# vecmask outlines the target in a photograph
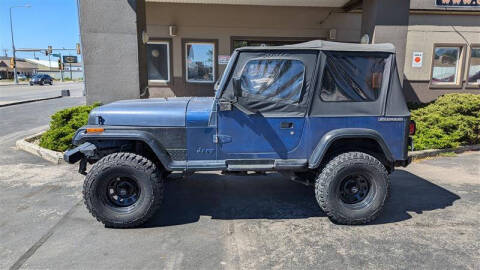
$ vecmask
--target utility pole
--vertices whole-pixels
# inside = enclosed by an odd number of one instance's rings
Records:
[[[70,73],[70,78],[72,82],[73,80],[72,68],[72,64],[70,61],[69,65]]]
[[[50,46],[47,47],[46,54],[48,54],[49,64],[49,71],[51,71],[51,59],[50,55],[51,55],[53,51],[52,46],[48,45]]]
[[[62,55],[60,52],[59,56],[60,54],[59,59],[59,67],[61,75],[61,82],[65,81],[64,80],[63,68]]]
[[[14,36],[13,32],[12,13],[12,8],[19,8],[21,7],[28,8],[31,6],[29,5],[26,5],[22,6],[13,6],[9,8],[10,14],[9,12],[10,18],[11,37],[12,43],[13,56],[13,60],[14,78],[15,84],[18,84],[18,79],[16,69],[16,62],[15,53]]]

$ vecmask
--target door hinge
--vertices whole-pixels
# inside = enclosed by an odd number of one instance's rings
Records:
[[[231,136],[225,135],[213,135],[213,142],[217,144],[220,143],[224,144],[226,143],[230,143],[232,140]]]
[[[219,110],[222,111],[231,111],[232,109],[232,102],[227,100],[220,100],[219,103]]]

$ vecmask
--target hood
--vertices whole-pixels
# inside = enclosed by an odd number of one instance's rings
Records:
[[[189,103],[198,104],[195,100],[203,98],[179,97],[174,98],[162,98],[142,99],[118,101],[98,107],[91,111],[88,122],[89,125],[95,125],[99,124],[99,117],[103,118],[103,124],[113,126],[132,126],[155,127],[186,127],[186,114]],[[207,105],[205,102],[201,105]],[[211,110],[211,101],[210,106],[209,110]]]

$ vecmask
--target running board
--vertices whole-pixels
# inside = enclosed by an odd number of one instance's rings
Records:
[[[258,171],[281,170],[290,170],[302,168],[307,168],[307,159],[288,159],[286,160],[227,160],[226,162],[228,171]]]

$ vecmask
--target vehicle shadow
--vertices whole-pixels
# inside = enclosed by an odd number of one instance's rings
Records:
[[[421,215],[424,211],[431,211],[439,209],[443,209],[447,207],[452,206],[454,202],[461,198],[457,194],[453,193],[446,189],[416,175],[404,170],[396,170],[391,176],[390,196],[385,206],[383,213],[371,224],[381,224],[398,222],[410,219],[411,215],[407,212],[414,212]]]
[[[192,175],[189,179],[168,181],[164,201],[158,212],[144,227],[153,227],[177,225],[197,222],[201,216],[209,216],[213,219],[231,220],[236,219],[300,219],[312,217],[327,217],[319,207],[315,199],[313,188],[290,181],[278,174],[240,176],[209,174],[204,173]],[[373,224],[381,224],[398,222],[412,218],[407,212],[412,211],[420,214],[424,211],[428,211],[445,208],[452,205],[454,201],[461,197],[439,186],[406,171],[400,170],[391,175],[391,195],[382,214]]]

